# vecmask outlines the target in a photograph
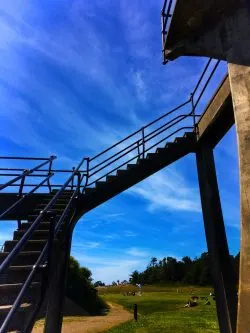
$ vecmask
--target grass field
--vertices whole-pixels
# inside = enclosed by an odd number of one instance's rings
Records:
[[[206,305],[204,300],[198,300],[198,306],[190,308],[184,308],[184,306],[191,296],[191,289],[193,289],[193,293],[198,296],[208,296],[210,289],[206,288],[193,288],[189,287],[179,288],[178,294],[176,287],[159,287],[149,286],[144,288],[142,296],[125,296],[121,293],[128,291],[126,287],[113,287],[105,289],[101,289],[99,292],[106,301],[121,304],[126,309],[132,312],[134,303],[138,304],[138,322],[131,321],[109,330],[105,332],[120,333],[129,333],[133,332],[140,333],[162,333],[166,332],[177,333],[218,333],[219,331],[216,316],[215,302],[210,298],[211,305]]]

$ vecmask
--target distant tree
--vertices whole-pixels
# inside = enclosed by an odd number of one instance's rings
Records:
[[[106,284],[101,281],[97,281],[94,283],[94,287],[101,287],[106,286],[104,285]]]
[[[120,283],[123,285],[127,285],[128,283],[128,281],[126,280],[124,280]]]
[[[112,286],[117,286],[117,284],[114,280],[112,283]]]
[[[186,265],[188,266],[188,265],[192,264],[192,261],[190,257],[186,256],[182,258],[182,262]]]
[[[200,257],[196,257],[193,259],[185,255],[180,262],[176,258],[170,257],[165,257],[161,260],[158,261],[157,257],[152,257],[148,265],[144,271],[140,272],[139,273],[136,269],[130,276],[129,282],[134,285],[139,284],[173,283],[177,282],[182,283],[197,285],[212,285],[212,279],[210,269],[211,264],[209,255],[207,252],[203,252]],[[232,260],[237,272],[239,268],[239,253],[236,257],[232,257]]]
[[[151,261],[150,265],[154,267],[155,266],[157,262],[157,258],[156,257],[152,257],[151,260]]]
[[[138,271],[136,269],[130,276],[129,282],[134,285],[138,284],[139,282],[140,284],[140,275]]]

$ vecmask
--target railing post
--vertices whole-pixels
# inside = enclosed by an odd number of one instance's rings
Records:
[[[86,159],[85,157],[86,163],[86,179],[85,184],[82,190],[82,193],[84,193],[84,191],[88,184],[89,178],[89,171],[90,159],[88,156]]]
[[[47,265],[47,283],[49,282],[49,278],[51,271],[51,265],[53,253],[53,245],[55,230],[55,212],[51,211],[48,211],[46,215],[48,218],[50,223],[49,228],[48,247],[48,253],[47,258],[48,256]]]
[[[51,155],[53,156],[50,156],[50,161],[48,171],[48,176],[51,175],[52,164],[55,157],[56,156]],[[48,183],[47,181],[49,192],[50,193],[51,193],[51,189],[50,178],[48,178]]]
[[[25,181],[26,173],[30,170],[24,170],[23,173],[23,175],[21,179],[19,190],[18,196],[19,198],[21,197],[23,193],[23,189]]]
[[[142,145],[143,153],[142,154],[144,160],[145,158],[145,129],[146,128],[142,127]]]
[[[73,192],[74,186],[74,177],[72,177],[71,189]],[[75,169],[75,167],[73,167],[72,170],[72,175],[74,173]]]
[[[19,189],[18,198],[21,198],[23,194],[23,186],[24,188],[26,173],[30,170],[24,170],[23,172],[23,176],[22,176]],[[19,230],[21,227],[21,220],[19,217],[17,221],[18,226]]]
[[[77,186],[76,184],[77,188],[77,195],[81,194],[80,193],[81,179],[81,175],[80,171],[78,171],[74,174],[77,176]]]
[[[191,98],[190,96],[192,110],[193,126],[195,132],[196,134],[196,116],[195,112],[194,97],[194,93],[191,93]]]
[[[137,141],[137,145],[138,159],[142,158],[141,157],[140,150],[140,140]]]

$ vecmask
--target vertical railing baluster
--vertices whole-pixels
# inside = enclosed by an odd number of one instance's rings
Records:
[[[74,188],[74,177],[72,177],[71,188],[72,192]],[[74,173],[75,169],[75,167],[73,167],[72,170],[72,175]]]
[[[51,157],[50,155],[50,160],[48,170],[48,176],[51,175],[52,165],[53,161],[55,158],[56,157],[52,155]],[[48,178],[48,182],[47,183],[49,191],[50,194],[52,190],[50,182],[50,178]]]
[[[144,160],[145,158],[145,129],[146,128],[142,127],[142,156]]]
[[[84,193],[85,189],[88,185],[89,177],[89,173],[90,159],[88,156],[86,159],[85,157],[86,163],[86,171],[85,175],[86,179],[85,181],[85,185],[83,186],[82,193]]]
[[[25,184],[25,180],[26,174],[29,170],[24,170],[23,173],[23,175],[21,179],[20,184],[18,196],[18,198],[21,198],[23,194],[23,189]],[[17,221],[18,227],[20,230],[21,226],[21,222],[20,215]]]
[[[46,214],[47,219],[48,217],[49,223],[49,232],[48,243],[47,262],[47,279],[46,283],[48,286],[49,281],[49,277],[51,273],[52,269],[53,246],[55,230],[55,222],[56,224],[55,217],[55,212],[51,211],[48,211]]]
[[[191,93],[191,99],[190,97],[192,110],[193,126],[194,131],[196,134],[196,119],[195,110],[194,99],[194,95],[195,94]]]
[[[80,171],[77,171],[75,174],[76,177],[77,175],[77,186],[76,184],[77,188],[77,197],[80,193],[81,179],[81,175]]]
[[[138,156],[137,154],[139,160],[140,158],[141,160],[140,146],[140,140],[138,140],[137,143],[137,152]]]

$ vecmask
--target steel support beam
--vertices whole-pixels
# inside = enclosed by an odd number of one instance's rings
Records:
[[[72,238],[73,228],[69,227],[64,231],[63,243],[61,243],[55,251],[54,254],[52,270],[53,274],[49,285],[47,309],[44,329],[44,333],[60,333],[61,331],[63,315],[63,308],[65,296],[66,287],[67,283],[67,275],[71,246],[71,242]]]
[[[228,247],[219,193],[217,181],[213,150],[209,144],[203,142],[199,147],[196,154],[197,162],[198,175],[203,215],[208,251],[211,258],[211,264],[216,301],[218,321],[221,333],[236,333],[237,306],[236,277],[230,257]]]

